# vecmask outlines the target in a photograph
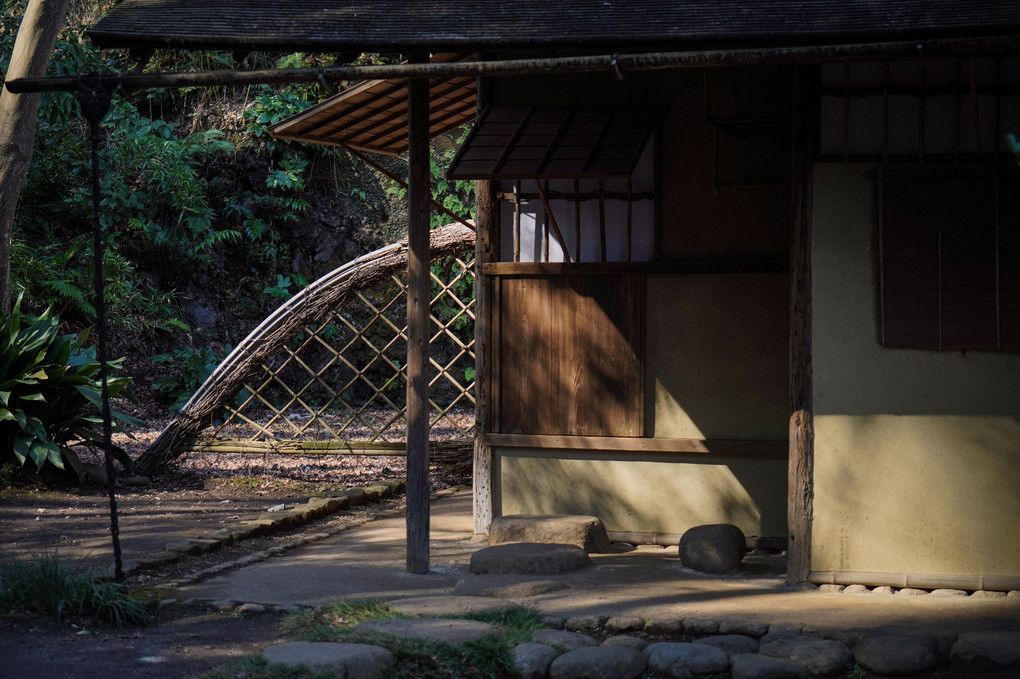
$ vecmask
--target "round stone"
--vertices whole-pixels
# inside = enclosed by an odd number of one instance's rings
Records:
[[[597,646],[598,644],[597,640],[590,636],[565,630],[547,629],[544,629],[533,632],[532,641],[548,645],[561,651],[566,651],[573,650],[577,648]]]
[[[777,641],[761,645],[760,652],[765,655],[790,660],[804,667],[809,674],[826,676],[843,671],[853,658],[851,651],[846,645],[838,641],[804,636]]]
[[[952,658],[963,662],[978,668],[1001,669],[1020,668],[1020,633],[1007,631],[986,631],[982,632],[972,632],[961,634],[953,646],[951,653]]]
[[[623,646],[606,647],[599,646],[587,648],[581,648],[566,652],[555,659],[549,667],[549,679],[637,679],[644,674],[646,667],[646,659],[641,653],[634,649]]]
[[[727,634],[707,637],[696,640],[694,643],[704,644],[718,648],[724,652],[730,657],[741,654],[752,653],[757,653],[759,646],[759,642],[755,639],[749,636],[736,634]]]
[[[647,640],[637,637],[626,635],[617,635],[606,638],[602,643],[603,646],[626,646],[634,649],[640,651],[647,647],[649,643]]]
[[[684,566],[702,572],[716,574],[732,574],[738,571],[742,560],[746,553],[746,539],[741,530],[732,524],[713,524],[694,527],[685,532],[679,542],[679,557]]]
[[[727,671],[729,664],[729,659],[724,651],[709,645],[683,642],[660,642],[648,646],[644,651],[650,671],[668,676],[677,676],[677,670],[684,670],[695,675]]]
[[[936,639],[930,635],[922,633],[914,634],[885,634],[871,637],[858,644],[854,650],[853,656],[857,663],[867,670],[879,674],[914,674],[926,671],[937,663],[938,644]]]
[[[809,675],[806,669],[794,661],[755,654],[743,654],[732,657],[731,674],[732,679],[807,679]]]
[[[514,676],[520,679],[547,679],[549,668],[554,659],[561,655],[561,651],[548,645],[539,643],[525,643],[518,645],[511,649],[510,653],[514,669]]]

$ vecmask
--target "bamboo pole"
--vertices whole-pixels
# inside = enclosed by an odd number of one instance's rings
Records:
[[[408,335],[406,419],[407,423],[407,506],[406,515],[407,537],[407,571],[416,574],[428,574],[430,562],[429,525],[430,516],[428,467],[429,417],[429,403],[426,373],[429,361],[429,342],[431,286],[429,241],[430,211],[429,84],[427,80],[411,80],[408,89],[409,112],[408,131],[409,139],[408,242],[407,305]]]
[[[414,63],[387,65],[355,65],[288,69],[203,71],[199,72],[110,74],[92,77],[107,87],[128,89],[232,86],[239,87],[262,84],[282,84],[411,78],[490,77],[535,74],[561,74],[595,72],[617,72],[752,65],[811,64],[878,59],[911,59],[922,51],[927,59],[941,59],[993,53],[1015,54],[1018,49],[1015,35],[959,38],[833,45],[682,51],[466,62]],[[20,78],[5,83],[9,91],[17,93],[73,90],[81,76],[57,76],[37,78]]]

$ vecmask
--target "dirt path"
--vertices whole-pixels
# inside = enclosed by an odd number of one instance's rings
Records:
[[[270,507],[303,503],[316,494],[403,477],[401,458],[292,458],[221,456],[213,457],[191,456],[176,471],[140,488],[121,488],[116,494],[123,557],[130,560],[160,551],[168,543],[256,517]],[[259,651],[280,637],[277,627],[281,614],[269,612],[244,617],[202,609],[175,609],[149,628],[114,631],[85,628],[82,621],[54,622],[8,616],[0,618],[0,679],[42,677],[85,679],[107,676],[136,677],[188,677]],[[105,567],[113,562],[108,497],[104,488],[68,486],[50,489],[26,485],[0,486],[0,553],[24,559],[55,554],[69,563]],[[345,510],[289,531],[249,539],[221,549],[128,576],[128,585],[135,588],[155,585],[307,535],[365,519],[403,503],[402,497]],[[452,482],[440,472],[432,478],[438,489]]]

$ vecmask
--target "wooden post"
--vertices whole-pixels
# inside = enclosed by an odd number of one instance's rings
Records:
[[[430,214],[429,81],[424,77],[409,80],[409,153],[408,281],[407,304],[408,338],[406,413],[407,425],[407,506],[406,515],[407,537],[407,570],[412,573],[427,574],[430,566],[429,539],[429,428],[427,369],[429,361],[430,301]]]
[[[788,501],[788,584],[793,585],[807,581],[811,568],[811,536],[813,513],[813,452],[812,373],[811,338],[811,266],[812,179],[818,126],[818,105],[817,86],[819,75],[817,67],[800,67],[798,71],[794,104],[792,189],[791,316],[791,414],[789,434]]]
[[[491,447],[486,443],[486,436],[490,431],[490,383],[488,370],[490,365],[490,347],[491,279],[483,274],[483,264],[499,260],[499,183],[492,180],[480,180],[476,184],[475,324],[475,438],[473,468],[473,514],[475,534],[487,534],[494,515],[493,500],[494,467]],[[479,77],[476,89],[478,93],[477,106],[480,112],[488,104],[490,83]]]

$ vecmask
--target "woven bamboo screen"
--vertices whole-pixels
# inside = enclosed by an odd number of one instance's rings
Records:
[[[204,433],[193,449],[245,452],[390,451],[402,449],[405,439],[406,286],[402,276],[392,276],[387,282],[362,292],[338,313],[332,311],[311,324],[288,345],[264,363],[258,378],[246,382],[226,411],[221,423]],[[474,276],[471,258],[448,257],[432,264],[432,280],[430,362],[430,419],[433,441],[462,443],[474,437]]]

